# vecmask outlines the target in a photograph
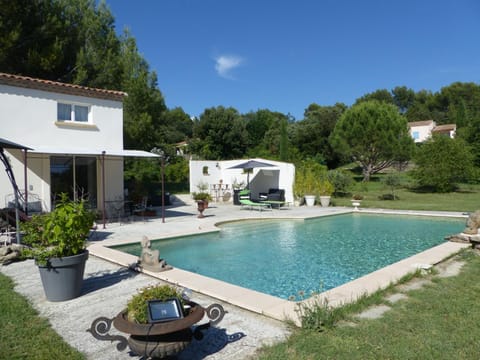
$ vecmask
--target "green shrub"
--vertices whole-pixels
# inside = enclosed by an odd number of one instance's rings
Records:
[[[95,218],[95,213],[87,208],[84,200],[76,201],[69,200],[66,194],[61,194],[60,200],[53,211],[47,214],[36,215],[29,221],[22,224],[22,230],[24,233],[23,242],[32,248],[27,254],[35,258],[38,264],[45,265],[50,257],[63,257],[76,255],[82,252],[85,248],[87,240]]]
[[[348,173],[344,171],[338,170],[331,170],[327,172],[327,178],[332,184],[335,190],[334,195],[337,196],[345,196],[348,192],[348,188],[352,185],[353,181],[352,176]]]
[[[127,304],[127,308],[128,320],[134,322],[141,324],[148,324],[148,310],[147,301],[152,300],[160,300],[164,301],[168,299],[175,298],[179,299],[183,307],[184,301],[182,297],[180,289],[178,289],[169,285],[159,285],[155,286],[149,286],[142,289],[129,300]]]

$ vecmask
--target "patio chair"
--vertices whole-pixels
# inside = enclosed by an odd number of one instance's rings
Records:
[[[241,205],[241,208],[257,209],[261,211],[265,209],[270,209],[271,211],[271,205],[267,203],[255,202],[250,199],[250,190],[245,189],[239,192],[239,201]]]
[[[137,204],[134,205],[133,211],[133,215],[141,216],[145,222],[145,216],[148,209],[147,206],[148,198],[147,196],[143,196],[141,202]]]

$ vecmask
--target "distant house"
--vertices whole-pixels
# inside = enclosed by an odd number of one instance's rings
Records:
[[[182,156],[188,159],[191,157],[187,154],[188,146],[189,145],[187,141],[183,141],[175,144],[175,149],[177,157],[178,156]]]
[[[105,209],[105,202],[123,199],[124,194],[123,171],[123,157],[156,157],[157,155],[148,152],[123,149],[123,98],[128,95],[123,92],[92,88],[9,74],[0,73],[0,138],[26,146],[31,150],[10,149],[4,148],[20,191],[27,195],[27,200],[33,198],[41,200],[41,211],[50,211],[57,196],[61,193],[67,193],[72,200],[84,195],[94,208]],[[0,207],[11,207],[13,198],[13,189],[7,176],[0,175]]]
[[[439,125],[437,126],[435,120],[424,120],[426,121],[409,122],[408,125],[410,134],[414,140],[415,143],[421,143],[427,140],[431,137],[433,133],[448,135],[451,139],[455,137],[456,128],[456,124],[451,124]]]

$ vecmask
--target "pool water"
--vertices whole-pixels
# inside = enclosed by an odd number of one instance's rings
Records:
[[[221,232],[152,241],[152,248],[159,249],[161,258],[165,258],[167,262],[175,267],[286,299],[296,299],[308,297],[312,292],[326,291],[444,242],[445,236],[460,232],[464,227],[465,219],[432,218],[409,216],[392,216],[361,214],[347,214],[307,220],[259,220],[236,222],[221,225]],[[116,249],[139,256],[141,251],[140,244],[115,246]]]

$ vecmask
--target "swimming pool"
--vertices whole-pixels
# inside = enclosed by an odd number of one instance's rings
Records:
[[[425,217],[376,215],[354,213],[307,220],[253,220],[222,224],[220,232],[152,241],[152,247],[159,250],[162,258],[167,259],[168,263],[179,268],[286,299],[295,296],[301,291],[308,295],[312,292],[328,290],[434,246],[443,242],[446,235],[460,232],[464,228],[465,219],[429,218]],[[141,250],[140,244],[116,246],[113,248],[139,256]]]

